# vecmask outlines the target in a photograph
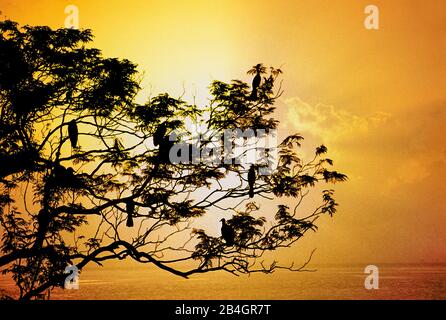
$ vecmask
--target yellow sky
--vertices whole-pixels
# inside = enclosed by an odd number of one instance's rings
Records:
[[[305,146],[312,147],[325,142],[338,169],[348,174],[351,181],[337,187],[337,200],[341,204],[339,214],[333,219],[323,219],[317,233],[309,236],[293,249],[280,254],[278,258],[303,260],[313,247],[319,248],[314,262],[332,263],[351,262],[446,262],[446,187],[446,146],[444,142],[446,114],[446,14],[444,0],[403,1],[353,0],[332,1],[312,0],[287,1],[215,0],[92,1],[76,0],[9,1],[0,0],[0,10],[3,16],[24,24],[64,27],[64,7],[70,3],[79,7],[80,28],[92,28],[95,36],[94,45],[102,50],[105,56],[125,57],[139,65],[140,70],[145,72],[143,98],[150,93],[168,92],[178,96],[185,87],[187,98],[196,95],[198,102],[206,101],[206,88],[213,79],[228,81],[236,77],[249,81],[245,71],[258,62],[283,68],[285,93],[278,105],[282,133],[301,132],[306,138]],[[372,3],[380,8],[380,29],[371,31],[363,27],[365,6]]]

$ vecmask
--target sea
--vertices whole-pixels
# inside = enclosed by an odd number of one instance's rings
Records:
[[[353,299],[368,300],[372,299],[381,300],[425,300],[429,299],[440,300],[446,299],[446,264],[378,264],[378,288],[367,289],[365,284],[368,273],[364,273],[366,265],[361,264],[353,265],[323,265],[310,267],[315,271],[307,272],[293,272],[285,270],[278,270],[272,274],[256,274],[237,276],[224,272],[195,275],[185,279],[146,265],[92,267],[84,270],[79,276],[79,290],[67,290],[57,289],[51,294],[51,299],[60,300],[180,300],[252,300],[348,300]],[[0,291],[13,296],[16,291],[14,284],[8,276],[0,276]]]

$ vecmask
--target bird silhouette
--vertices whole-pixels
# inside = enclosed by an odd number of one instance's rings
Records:
[[[121,150],[122,143],[121,145],[120,141],[116,138],[115,137],[114,144],[114,150],[118,152]]]
[[[76,121],[77,120],[71,120],[68,125],[68,133],[71,144],[71,145],[73,149],[77,147],[78,137],[78,127]]]
[[[248,172],[248,176],[249,192],[249,197],[252,198],[254,197],[254,186],[256,179],[256,175],[255,166],[253,165],[252,164]]]
[[[45,238],[45,235],[47,231],[50,220],[50,218],[48,210],[43,209],[42,208],[37,216],[37,223],[38,223],[36,236],[36,240],[34,244],[35,249],[36,248],[40,248]]]
[[[111,149],[112,153],[111,156],[113,165],[117,165],[120,161],[124,155],[124,151],[123,153],[124,147],[117,137],[116,139],[115,137],[113,149]]]
[[[158,155],[159,159],[159,163],[165,164],[170,163],[170,151],[173,146],[175,142],[174,141],[170,141],[169,136],[166,136],[160,141],[159,146],[159,153]]]
[[[235,236],[235,231],[231,226],[227,224],[225,219],[224,218],[220,220],[222,223],[221,232],[222,236],[226,243],[226,245],[231,246],[234,244]]]
[[[157,146],[161,144],[162,142],[162,141],[166,135],[167,129],[167,125],[166,127],[165,123],[161,123],[158,127],[154,134],[153,139],[154,145]]]
[[[254,100],[257,99],[257,90],[260,85],[261,81],[261,75],[258,73],[257,73],[254,78],[252,84],[251,100],[252,99]]]
[[[263,64],[258,64],[254,66],[248,71],[248,74],[255,75],[255,76],[252,82],[252,90],[250,98],[253,100],[256,100],[258,95],[258,89],[261,83],[261,74],[265,73],[266,70]]]
[[[135,206],[133,201],[129,200],[126,204],[127,217],[126,226],[129,227],[129,228],[134,226],[133,217],[135,210]]]
[[[75,170],[71,167],[66,168],[57,162],[54,167],[53,173],[48,180],[48,187],[53,188],[61,188],[80,189],[85,186],[84,180],[80,176],[76,175]]]

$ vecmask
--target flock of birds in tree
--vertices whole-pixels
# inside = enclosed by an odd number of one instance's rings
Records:
[[[153,136],[153,142],[155,146],[159,148],[158,156],[161,163],[169,162],[169,152],[174,142],[170,140],[167,134],[167,126],[165,123],[161,123],[157,128]],[[248,73],[254,75],[250,99],[254,100],[258,99],[258,89],[261,83],[261,74],[265,72],[265,68],[262,64],[258,64],[248,71]],[[227,246],[232,246],[234,243],[236,234],[234,228],[227,223],[225,219],[221,219],[222,224],[221,231],[222,236]],[[76,120],[71,120],[68,124],[68,134],[72,149],[77,149],[78,141],[79,132]],[[254,198],[254,187],[256,179],[256,169],[255,165],[251,165],[248,172],[247,177],[249,189],[248,194],[250,198]],[[127,217],[126,226],[130,228],[134,226],[133,217],[135,214],[135,206],[134,201],[130,200],[126,202],[126,209]],[[71,169],[70,173],[74,175],[74,170]],[[117,140],[115,142],[115,147],[116,149]]]
[[[252,82],[252,89],[250,97],[251,100],[258,100],[258,89],[261,83],[261,74],[265,72],[265,67],[261,64],[256,64],[252,69],[248,71],[248,75],[249,74],[255,75]],[[235,242],[236,233],[234,228],[226,222],[224,218],[219,221],[222,223],[221,232],[223,238],[227,246],[233,246]],[[256,168],[254,164],[252,164],[249,169],[247,177],[249,189],[248,194],[250,198],[254,198],[254,187],[256,179]]]

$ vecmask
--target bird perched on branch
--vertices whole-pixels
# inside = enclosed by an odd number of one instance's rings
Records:
[[[169,136],[166,136],[160,141],[159,146],[159,153],[158,155],[159,159],[159,163],[166,164],[170,163],[170,151],[173,146],[174,146],[175,142],[176,141],[170,141],[170,140]]]
[[[161,123],[156,130],[153,137],[153,141],[155,146],[159,146],[166,135],[167,131],[167,127],[166,127],[165,123]]]
[[[46,232],[47,232],[48,226],[50,222],[50,218],[48,210],[42,209],[38,212],[37,218],[38,226],[36,236],[36,240],[34,244],[35,249],[36,248],[41,248],[43,241],[44,241]]]
[[[114,141],[114,145],[111,149],[110,159],[113,166],[115,166],[119,165],[125,156],[124,147],[117,137]]]
[[[114,143],[114,151],[119,152],[121,151],[123,147],[121,141],[120,143],[119,139],[115,138]]]
[[[259,85],[260,87],[261,79],[261,75],[258,73],[257,73],[254,78],[252,84],[252,88],[251,99],[253,100],[257,99],[257,92]]]
[[[230,246],[234,245],[235,235],[235,231],[231,226],[227,224],[225,219],[224,218],[220,220],[222,223],[221,231],[223,239],[225,240],[226,244],[226,245]]]
[[[71,145],[73,149],[77,147],[78,137],[78,127],[76,121],[77,120],[71,120],[68,125],[68,133],[71,144]]]
[[[128,200],[126,204],[127,217],[126,226],[129,227],[129,228],[134,226],[133,217],[133,216],[135,212],[135,206],[133,201],[132,200]]]
[[[254,186],[256,179],[256,172],[254,164],[253,166],[252,164],[248,172],[248,176],[249,192],[249,197],[252,198],[254,197]]]
[[[266,72],[266,68],[262,64],[258,64],[254,66],[253,66],[247,73],[255,76],[252,82],[252,88],[251,97],[250,95],[251,100],[256,100],[258,95],[257,93],[259,87],[261,83],[261,74],[265,73]]]
[[[169,156],[170,150],[174,144],[175,143],[174,141],[170,141],[170,138],[168,134],[167,136],[167,124],[164,122],[159,125],[156,130],[153,136],[153,139],[154,145],[159,147],[158,159],[159,163],[169,163],[170,161]]]
[[[85,182],[81,176],[76,175],[75,170],[71,167],[66,168],[57,162],[54,167],[52,174],[49,178],[47,183],[49,188],[62,188],[77,189],[81,189],[85,186]]]

